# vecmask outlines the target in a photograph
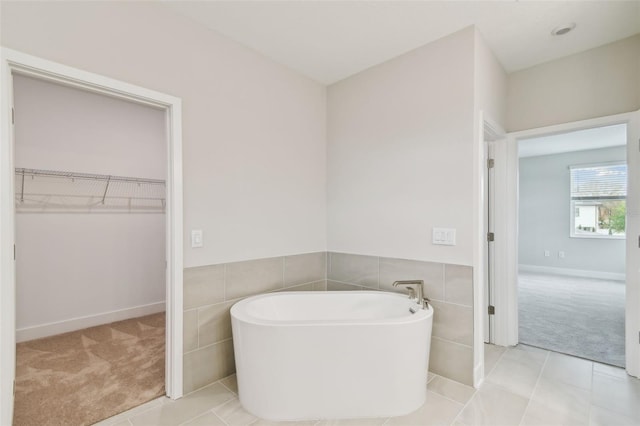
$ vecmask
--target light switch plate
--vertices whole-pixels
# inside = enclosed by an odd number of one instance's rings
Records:
[[[432,243],[438,245],[449,245],[453,246],[456,245],[456,228],[433,228],[432,239]]]
[[[203,247],[203,231],[201,230],[192,230],[191,233],[191,247],[194,248],[199,248]]]

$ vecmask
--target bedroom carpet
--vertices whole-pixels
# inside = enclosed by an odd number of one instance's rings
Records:
[[[519,275],[519,339],[521,343],[621,367],[625,366],[625,282],[585,278],[529,273],[521,273]]]
[[[165,394],[165,313],[159,313],[17,344],[16,351],[17,356],[14,419],[14,425],[89,425]]]

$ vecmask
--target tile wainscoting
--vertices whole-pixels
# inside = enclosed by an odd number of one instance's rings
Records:
[[[326,252],[313,253],[262,259],[184,269],[184,394],[200,388],[235,373],[235,366],[231,328],[230,309],[234,303],[248,296],[280,290],[294,291],[309,290],[326,290]]]
[[[469,385],[473,385],[473,296],[472,267],[430,262],[330,252],[327,255],[327,290],[380,290],[406,293],[405,289],[393,288],[392,283],[397,280],[405,280],[420,279],[424,281],[425,295],[430,299],[434,309],[434,314],[429,369],[436,374]]]
[[[425,283],[425,294],[430,298],[435,309],[431,347],[430,370],[437,374],[465,384],[472,384],[473,358],[473,309],[472,268],[467,266],[330,252],[311,253],[189,268],[184,269],[184,393],[192,392],[234,373],[235,367],[229,309],[234,303],[248,296],[275,291],[374,290],[403,291],[392,287],[393,280],[422,279]]]

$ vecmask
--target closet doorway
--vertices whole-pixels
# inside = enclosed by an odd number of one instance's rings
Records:
[[[16,424],[46,424],[48,419],[70,424],[92,423],[164,395],[165,313],[165,293],[166,128],[164,112],[160,109],[16,74],[14,78],[14,134],[16,238],[16,384],[14,420]]]
[[[179,99],[2,48],[3,93],[2,111],[10,111],[9,120],[1,119],[3,162],[0,166],[2,243],[1,342],[3,347],[0,404],[2,422],[46,424],[42,417],[20,418],[20,387],[38,382],[61,385],[72,381],[69,376],[61,376],[66,370],[75,378],[83,374],[79,399],[62,402],[58,414],[49,407],[48,416],[57,423],[91,423],[141,403],[122,391],[129,388],[144,400],[165,394],[175,399],[182,396],[182,227],[180,105]],[[130,371],[143,372],[142,376],[107,371],[109,353],[124,364],[141,363]],[[151,342],[162,359],[136,354],[134,340]],[[74,359],[56,351],[71,340],[80,344],[80,358]],[[32,358],[53,376],[34,377],[36,368],[22,365],[21,360]],[[27,389],[29,406],[38,406],[50,397]],[[19,354],[18,370],[11,345],[39,342]],[[145,391],[140,387],[153,375],[161,380]],[[117,375],[130,381],[119,388],[112,381]],[[16,379],[15,412],[13,396],[6,392]],[[16,256],[9,260],[7,247],[15,245]],[[118,119],[110,121],[113,111],[123,108]],[[65,333],[61,344],[49,336]],[[58,387],[54,393],[69,394],[73,391]],[[85,418],[74,417],[79,410],[90,414]],[[109,405],[114,408],[112,412],[95,409]],[[24,371],[33,375],[21,384]],[[44,365],[53,361],[51,369]],[[154,122],[156,126],[142,126]]]

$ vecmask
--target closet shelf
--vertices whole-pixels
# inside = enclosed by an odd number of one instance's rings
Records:
[[[75,172],[59,171],[35,169],[17,168],[15,170],[16,175],[31,177],[40,176],[63,178],[75,180],[76,179],[92,180],[118,182],[124,182],[146,184],[165,185],[165,180],[131,177],[130,177],[96,174],[80,173]]]
[[[164,212],[166,196],[165,180],[157,179],[85,173],[37,169],[15,168],[15,198],[17,211],[32,212],[87,211]]]

